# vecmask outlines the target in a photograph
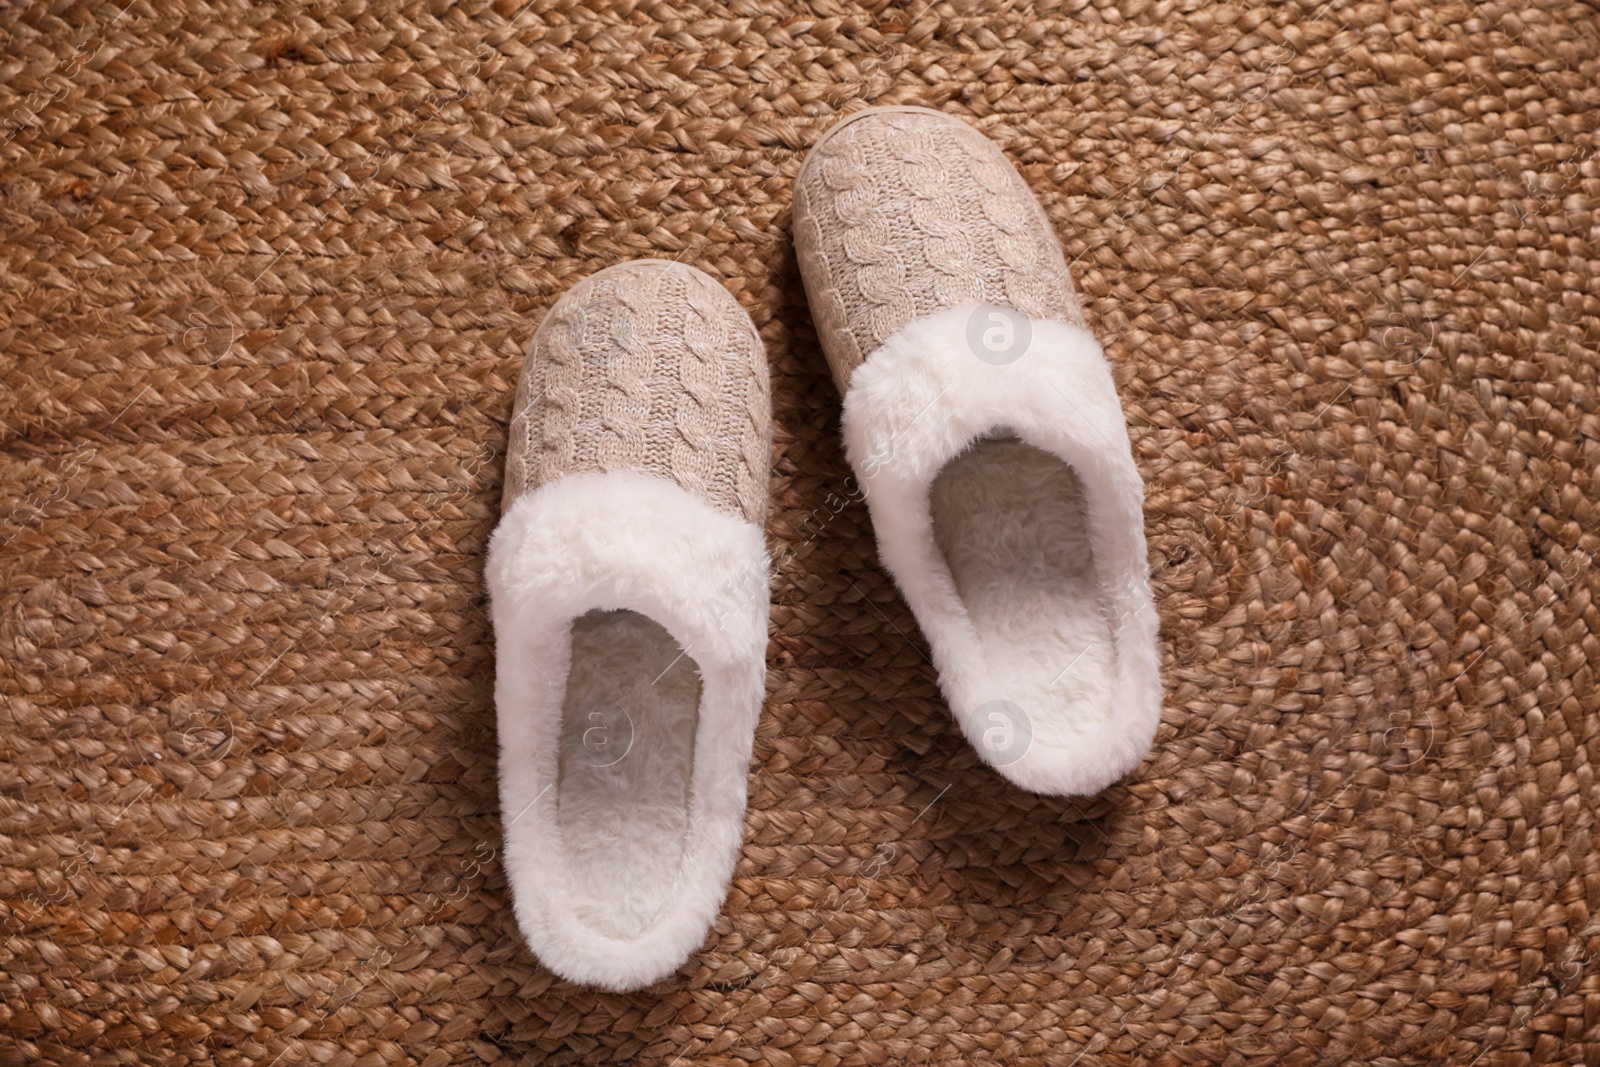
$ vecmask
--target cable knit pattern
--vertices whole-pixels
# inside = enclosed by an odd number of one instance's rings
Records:
[[[512,414],[502,513],[523,493],[569,474],[628,469],[672,481],[725,513],[764,524],[771,435],[770,381],[764,349],[747,314],[719,283],[698,270],[672,262],[649,260],[617,265],[581,280],[556,303],[536,332],[520,377]]]
[[[718,440],[735,441],[733,433],[719,434],[719,414],[722,410],[735,411],[743,406],[743,396],[723,394],[721,387],[722,353],[728,346],[726,310],[722,299],[691,285],[684,292],[682,337],[684,353],[678,364],[678,380],[681,386],[675,398],[674,419],[678,433],[673,441],[672,465],[682,485],[704,495],[719,475],[716,447]],[[718,486],[718,491],[733,496],[726,486]]]
[[[528,425],[538,427],[536,441],[530,436],[530,450],[525,461],[529,481],[534,485],[544,482],[572,463],[576,448],[572,435],[582,416],[583,364],[580,350],[586,326],[581,307],[570,307],[551,317],[548,330],[543,331],[548,358],[538,361],[536,372],[519,391],[527,397],[539,396],[545,401],[539,408],[526,409]]]
[[[644,339],[655,335],[655,325],[651,320],[652,304],[639,289],[620,284],[613,289],[614,301],[604,304],[596,304],[586,309],[586,317],[594,328],[586,330],[581,347],[584,365],[604,374],[604,388],[600,390],[600,434],[596,448],[598,464],[602,470],[632,469],[638,457],[646,452],[645,423],[651,408],[650,378],[652,351]]]
[[[828,132],[807,157],[796,183],[793,205],[796,251],[816,327],[840,392],[846,391],[852,371],[889,337],[911,321],[962,303],[980,301],[1012,307],[1031,317],[1085,325],[1063,254],[1046,216],[1024,180],[994,143],[959,119],[921,110],[880,110],[848,119]]]

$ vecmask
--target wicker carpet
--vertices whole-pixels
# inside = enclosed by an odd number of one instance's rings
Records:
[[[841,6],[742,0],[692,10],[638,0],[265,4],[61,0],[0,10],[0,700],[0,1064],[1107,1064],[1600,1064],[1600,855],[1596,855],[1600,373],[1600,16],[1592,4],[1092,1]],[[772,637],[743,854],[716,930],[678,976],[637,995],[605,995],[567,985],[534,963],[516,932],[499,857],[491,651],[481,576],[517,368],[539,318],[569,284],[602,266],[641,255],[678,258],[718,277],[752,314],[769,349],[775,396]],[[935,106],[979,125],[1017,162],[1061,233],[1089,318],[1113,359],[1143,477],[1168,700],[1154,753],[1118,787],[1077,802],[1023,794],[979,763],[947,716],[917,626],[882,568],[837,439],[838,407],[793,264],[788,198],[805,149],[843,112],[888,101]]]

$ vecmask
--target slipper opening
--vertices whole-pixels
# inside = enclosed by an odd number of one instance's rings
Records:
[[[991,676],[1015,707],[1012,714],[998,701],[992,724],[1000,729],[984,736],[998,750],[988,755],[1004,760],[1008,746],[1024,742],[1013,735],[1024,716],[1030,743],[1046,747],[1062,747],[1103,728],[1110,717],[1118,669],[1113,610],[1097,571],[1088,502],[1080,474],[1057,455],[1024,441],[1002,428],[983,436],[941,468],[928,491],[933,533]]]
[[[562,706],[556,808],[574,920],[611,939],[637,939],[662,920],[674,902],[688,845],[695,742],[702,691],[701,670],[692,656],[659,622],[632,610],[591,610],[572,622],[570,667]]]

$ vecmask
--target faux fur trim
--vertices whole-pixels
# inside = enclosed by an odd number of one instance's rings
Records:
[[[500,522],[489,543],[487,574],[496,640],[496,702],[500,747],[500,786],[507,872],[519,925],[530,947],[550,969],[570,980],[622,991],[642,987],[669,975],[700,947],[719,910],[741,846],[749,756],[763,698],[769,602],[767,553],[761,528],[720,512],[672,483],[631,471],[568,476],[520,496]],[[633,870],[630,876],[677,882],[664,914],[638,937],[613,938],[581,918],[594,902],[576,899],[565,871],[572,842],[564,842],[557,808],[562,703],[572,656],[572,623],[588,611],[630,609],[661,625],[698,665],[701,683],[683,856],[674,871]]]
[[[1161,705],[1156,613],[1150,589],[1142,513],[1143,491],[1108,365],[1095,338],[1084,329],[1057,322],[1030,319],[1031,341],[1022,357],[1000,365],[974,355],[971,324],[982,306],[963,305],[914,321],[893,336],[854,371],[844,402],[843,433],[847,454],[864,489],[883,561],[896,580],[931,646],[942,689],[967,738],[985,755],[984,732],[993,728],[983,709],[1008,696],[1008,680],[986,656],[935,536],[929,491],[940,469],[980,439],[1001,429],[1065,461],[1079,476],[1088,510],[1088,536],[1114,647],[1106,660],[1115,664],[1109,685],[1091,695],[1099,707],[1033,709],[1033,718],[1085,710],[1092,725],[1063,746],[1034,742],[1021,757],[996,768],[1016,784],[1040,793],[1086,795],[1099,791],[1137,766],[1153,741]]]

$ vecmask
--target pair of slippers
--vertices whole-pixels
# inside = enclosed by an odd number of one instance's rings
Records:
[[[496,642],[496,691],[505,864],[520,928],[547,967],[573,981],[628,991],[669,976],[699,947],[718,913],[741,845],[748,764],[764,692],[769,566],[763,532],[770,453],[770,386],[764,349],[747,314],[713,278],[678,263],[644,259],[586,277],[556,303],[536,333],[518,385],[510,431],[502,517],[489,544],[487,572]],[[794,188],[793,217],[798,260],[823,349],[842,396],[845,452],[864,492],[882,556],[928,640],[944,696],[970,743],[1005,778],[1036,793],[1092,795],[1134,768],[1152,744],[1162,697],[1142,516],[1143,492],[1108,364],[1083,319],[1063,255],[1042,209],[998,147],[963,122],[927,109],[895,107],[864,110],[832,127],[807,156]]]

